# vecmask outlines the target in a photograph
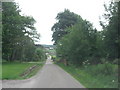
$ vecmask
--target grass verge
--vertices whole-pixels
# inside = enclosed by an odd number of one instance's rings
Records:
[[[18,62],[6,62],[2,63],[2,78],[0,78],[0,79],[5,80],[3,79],[8,80],[23,79],[29,78],[36,74],[39,69],[43,66],[43,63],[30,63],[26,62],[22,63]],[[24,77],[24,76],[21,77],[22,72],[23,73],[28,69],[33,66],[36,65],[37,65],[37,68],[36,68],[29,73],[29,74]]]
[[[86,67],[88,68],[83,67],[79,68],[81,67],[69,66],[65,66],[65,65],[61,63],[56,63],[66,71],[69,73],[75,78],[82,84],[87,88],[118,88],[118,76],[117,78],[116,74],[112,74],[106,75],[102,73],[104,72],[99,73],[101,72],[97,73],[93,73],[96,72],[94,71],[98,69],[99,72],[99,69],[103,67],[103,65],[96,66],[98,65],[90,66]],[[115,65],[114,68],[117,68]]]

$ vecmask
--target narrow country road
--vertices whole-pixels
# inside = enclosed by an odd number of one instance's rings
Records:
[[[51,59],[49,58],[51,57],[49,57],[46,62],[47,63],[43,66],[42,70],[41,70],[37,73],[38,74],[29,79],[23,80],[3,80],[2,83],[2,88],[84,88],[81,84],[70,75],[58,66],[52,63]]]

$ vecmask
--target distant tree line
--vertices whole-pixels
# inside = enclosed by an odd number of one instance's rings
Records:
[[[104,5],[106,13],[101,17],[105,19],[104,20],[100,20],[100,24],[103,28],[103,30],[99,31],[95,28],[93,26],[89,21],[85,20],[82,19],[82,17],[72,12],[71,12],[67,9],[63,10],[65,11],[63,12],[58,13],[57,18],[56,16],[57,21],[58,22],[54,24],[52,28],[53,34],[53,39],[54,43],[57,47],[56,50],[57,56],[60,60],[64,60],[68,64],[82,65],[86,63],[89,64],[96,64],[108,62],[113,63],[118,63],[118,59],[120,58],[118,54],[119,48],[117,47],[120,47],[120,38],[119,34],[120,18],[119,20],[120,14],[117,12],[120,12],[120,9],[117,8],[120,7],[120,2],[118,3],[112,2],[108,5],[110,6]]]
[[[19,5],[14,2],[3,2],[2,5],[2,59],[9,61],[16,61],[14,60],[23,61],[29,61],[40,60],[44,55],[43,56],[44,52],[41,47],[41,49],[36,49],[36,47],[34,43],[34,40],[39,39],[40,39],[40,35],[37,32],[34,26],[35,21],[36,22],[33,17],[29,16],[25,16],[20,14],[21,10],[19,9]]]

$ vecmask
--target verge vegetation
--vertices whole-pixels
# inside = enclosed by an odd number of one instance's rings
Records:
[[[82,84],[87,88],[117,88],[118,86],[118,71],[117,73],[118,68],[117,65],[107,64],[109,68],[110,72],[110,74],[106,74],[108,73],[105,68],[105,64],[93,65],[94,66],[89,65],[91,66],[81,67],[77,67],[73,65],[67,66],[63,65],[65,64],[60,63],[56,64],[58,65],[73,76],[75,78]]]
[[[2,62],[2,78],[0,78],[0,79],[5,80],[9,80],[20,79],[24,79],[29,78],[36,74],[38,70],[42,67],[44,63],[42,62],[43,63],[37,62],[30,62],[32,63],[26,62],[22,63],[18,62],[11,62],[13,63],[8,62],[4,62],[3,64]],[[35,68],[31,68],[35,66],[36,66]]]

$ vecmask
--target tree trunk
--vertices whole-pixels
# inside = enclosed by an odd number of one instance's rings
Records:
[[[14,61],[15,60],[14,56],[15,58],[15,54],[16,50],[14,49],[12,52],[11,56],[10,61]]]

